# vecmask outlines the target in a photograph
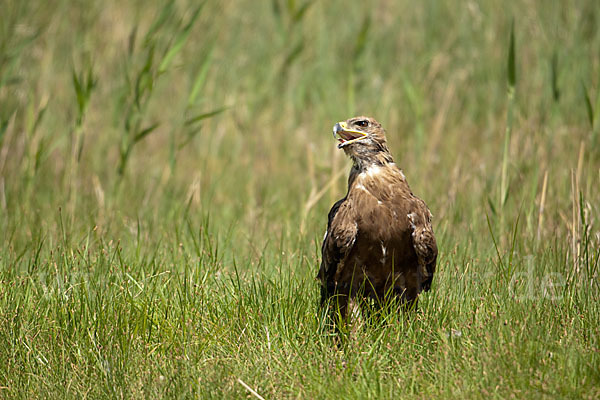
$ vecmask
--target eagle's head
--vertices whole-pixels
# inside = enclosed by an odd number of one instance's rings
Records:
[[[379,122],[372,118],[363,116],[358,116],[336,123],[333,128],[333,136],[339,141],[338,148],[344,149],[345,153],[351,157],[356,162],[361,162],[382,157],[387,158],[389,154],[384,130]]]

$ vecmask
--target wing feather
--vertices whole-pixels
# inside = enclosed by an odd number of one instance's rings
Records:
[[[429,291],[435,271],[438,251],[432,225],[432,215],[429,209],[421,199],[416,199],[418,200],[415,204],[415,210],[408,215],[412,230],[412,236],[413,246],[417,255],[421,277],[422,277],[421,283],[423,291]]]
[[[350,206],[346,197],[335,203],[328,214],[328,224],[321,250],[322,254],[322,260],[318,276],[317,277],[321,282],[322,287],[321,292],[321,305],[335,292],[335,275],[338,268],[350,251],[355,241],[358,229],[356,223],[351,216],[349,212]]]

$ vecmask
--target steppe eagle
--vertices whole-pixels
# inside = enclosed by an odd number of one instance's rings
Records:
[[[333,131],[334,137],[339,141],[338,148],[343,149],[353,162],[348,181],[348,188],[346,196],[334,204],[328,215],[328,223],[322,246],[322,260],[317,278],[321,284],[321,305],[327,304],[330,298],[335,297],[342,317],[346,316],[348,302],[360,293],[366,298],[380,302],[389,294],[400,299],[403,304],[415,305],[420,292],[429,290],[433,279],[438,251],[431,222],[433,216],[424,201],[413,194],[401,169],[395,164],[386,142],[385,132],[380,123],[369,117],[359,116],[335,124]]]

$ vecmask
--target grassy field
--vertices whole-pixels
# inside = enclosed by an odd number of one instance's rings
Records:
[[[600,10],[596,0],[566,1],[523,0],[362,2],[289,0],[217,2],[159,1],[4,0],[0,12],[0,397],[5,398],[459,398],[600,398],[600,284]],[[386,126],[390,148],[414,190],[432,209],[440,256],[432,290],[421,298],[419,311],[408,315],[391,310],[356,322],[336,336],[318,312],[319,289],[315,279],[328,209],[345,191],[349,163],[330,136],[333,123],[358,114],[372,115]]]

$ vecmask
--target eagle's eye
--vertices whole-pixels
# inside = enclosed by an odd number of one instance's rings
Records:
[[[368,127],[369,123],[367,120],[359,120],[358,122],[357,120],[355,124],[361,127]]]

